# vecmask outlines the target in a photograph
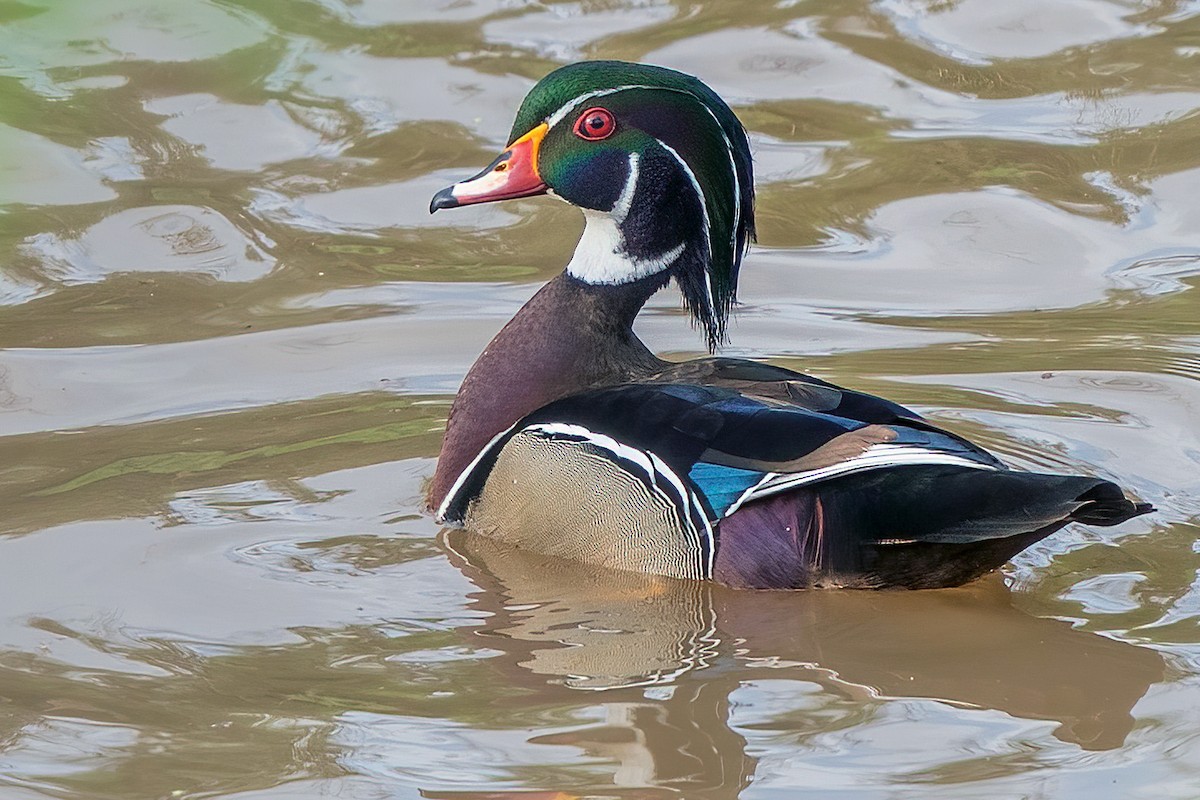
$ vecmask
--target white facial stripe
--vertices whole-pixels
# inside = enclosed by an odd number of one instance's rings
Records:
[[[725,143],[733,179],[735,210],[734,217],[735,223],[732,227],[730,235],[730,246],[736,257],[738,230],[737,222],[741,217],[741,191],[733,144],[713,110],[701,99],[689,91],[672,87],[631,84],[612,88],[591,91],[570,100],[545,119],[547,124],[551,129],[586,101],[599,97],[606,96],[630,89],[640,89],[664,91],[670,91],[688,95],[697,100],[713,120]]]
[[[669,268],[683,252],[686,247],[685,242],[656,257],[647,259],[635,258],[626,253],[624,239],[619,227],[631,209],[640,175],[640,154],[635,152],[629,154],[629,168],[625,184],[611,211],[605,212],[583,209],[585,216],[585,229],[566,271],[573,276],[592,285],[602,284],[615,285],[634,281]]]
[[[623,252],[623,239],[618,226],[628,214],[635,190],[638,173],[637,154],[631,154],[629,177],[608,217],[585,210],[585,231],[567,268],[568,273],[589,283],[614,284],[629,282],[668,268],[682,253],[685,248],[682,244],[654,259],[633,259]],[[545,120],[551,129],[587,101],[632,89],[672,91],[696,98],[713,120],[724,141],[732,175],[734,192],[734,224],[731,229],[729,247],[735,258],[738,241],[737,225],[741,212],[741,191],[732,141],[722,127],[714,111],[692,93],[685,90],[668,87],[631,84],[585,93],[567,102]],[[702,207],[704,238],[708,244],[710,260],[714,252],[707,202],[702,188],[694,172],[676,150],[661,140],[655,140],[676,159],[691,183]],[[711,312],[716,313],[712,273],[706,270],[705,281],[706,298]]]
[[[607,96],[627,90],[640,89],[656,91],[668,91],[686,95],[700,102],[711,115],[716,119],[715,115],[701,99],[691,92],[685,89],[663,86],[657,86],[637,84],[630,84],[611,88],[591,91],[578,96],[570,100],[545,119],[547,124],[551,129],[560,122],[574,110],[587,101],[599,97]]]
[[[661,146],[676,159],[692,184],[702,208],[702,216],[704,237],[709,247],[709,258],[713,251],[710,233],[710,225],[707,204],[703,190],[698,180],[690,167],[677,151],[661,140],[655,139]],[[716,309],[713,297],[712,279],[711,270],[705,269],[705,286],[709,308],[715,313]]]
[[[627,178],[621,193],[615,202],[610,213],[618,224],[624,222],[630,210],[640,174],[640,153],[633,152],[629,153]]]
[[[596,90],[585,93],[567,102],[545,120],[551,129],[560,122],[574,109],[578,107],[586,101],[598,97],[605,96],[631,89],[650,89],[665,88],[634,84],[636,85],[625,85],[613,88]]]
[[[731,247],[736,258],[738,227],[737,223],[741,217],[741,198],[740,183],[732,141],[726,133],[715,113],[707,104],[700,103],[712,118],[725,143],[733,180],[735,205],[734,214],[734,224],[731,230]]]

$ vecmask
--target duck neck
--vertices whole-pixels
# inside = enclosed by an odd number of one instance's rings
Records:
[[[469,370],[451,408],[446,431],[428,498],[433,509],[439,506],[457,477],[492,438],[541,406],[590,387],[625,382],[650,375],[664,366],[632,331],[633,321],[649,297],[666,283],[664,275],[653,275],[624,284],[591,285],[564,272],[542,287],[497,334]]]

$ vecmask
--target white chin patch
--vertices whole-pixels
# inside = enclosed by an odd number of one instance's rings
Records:
[[[634,258],[623,251],[624,242],[616,220],[608,212],[599,212],[585,209],[585,229],[572,258],[566,268],[567,273],[582,281],[592,284],[617,284],[628,283],[660,272],[670,267],[684,251],[686,245],[683,243],[657,257],[645,259]]]
[[[663,254],[650,258],[634,258],[625,251],[624,240],[619,227],[628,214],[633,202],[639,176],[639,154],[630,153],[628,176],[621,193],[610,212],[582,209],[585,215],[585,228],[572,258],[566,268],[567,273],[584,282],[591,284],[617,284],[628,283],[660,272],[670,267],[684,251],[686,244],[682,243]]]

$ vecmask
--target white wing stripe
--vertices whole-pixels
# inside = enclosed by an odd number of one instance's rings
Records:
[[[683,513],[681,515],[696,552],[702,556],[707,551],[711,551],[712,536],[711,530],[694,494],[686,487],[673,470],[655,454],[650,451],[649,456],[656,469],[668,478],[678,494],[678,506]],[[704,534],[696,527],[693,512],[700,510],[699,516],[706,522]],[[706,577],[711,575],[711,570],[707,569],[705,564],[701,563],[696,566],[699,574]],[[708,547],[704,546],[707,539]]]
[[[606,435],[592,431],[582,426],[568,423],[536,423],[526,427],[524,431],[538,431],[553,435],[557,434],[582,437],[594,444],[607,450],[622,458],[633,462],[642,469],[649,480],[653,481],[654,473],[654,465],[645,452],[621,443]]]
[[[997,470],[997,467],[945,452],[901,445],[874,445],[861,456],[823,468],[793,473],[769,473],[758,483],[746,491],[726,512],[726,517],[747,501],[773,495],[786,490],[847,474],[893,466],[914,465],[950,465],[985,470]]]
[[[728,516],[735,512],[742,504],[753,497],[758,496],[758,492],[762,489],[779,475],[778,473],[770,472],[764,475],[761,480],[744,491],[739,497],[726,511],[724,516]]]
[[[697,577],[711,578],[715,549],[715,539],[712,528],[697,497],[670,467],[655,454],[628,446],[606,435],[598,433],[579,425],[564,423],[538,423],[526,427],[524,431],[531,431],[580,437],[624,460],[635,464],[645,471],[648,485],[678,510],[684,537],[702,560],[696,564]],[[664,478],[673,491],[674,497],[664,491],[656,476]],[[695,515],[703,521],[703,532],[695,525]]]
[[[454,501],[462,486],[493,446],[516,427],[516,422],[514,425],[494,436],[457,477],[436,512],[435,519],[439,524],[445,524],[447,510]]]

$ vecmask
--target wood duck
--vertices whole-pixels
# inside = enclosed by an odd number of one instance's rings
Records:
[[[883,587],[929,588],[959,585],[985,573],[1072,521],[1109,526],[1152,510],[1104,479],[1013,471],[990,453],[896,403],[765,363],[717,356],[675,364],[657,358],[631,329],[646,300],[674,278],[688,310],[706,336],[710,354],[724,341],[742,259],[754,235],[754,191],[749,140],[737,117],[712,89],[692,76],[661,67],[613,61],[589,61],[558,68],[534,86],[517,113],[507,149],[480,173],[435,194],[430,211],[549,193],[583,210],[586,228],[565,270],[539,290],[489,344],[469,371],[453,403],[428,500],[440,520],[533,550],[621,569],[681,578],[709,579],[738,588]]]

